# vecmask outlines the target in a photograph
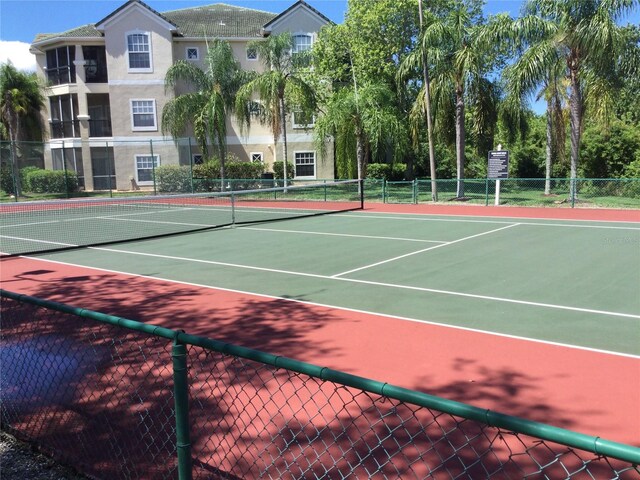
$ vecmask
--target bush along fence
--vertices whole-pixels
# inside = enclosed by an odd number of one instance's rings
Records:
[[[189,334],[2,290],[2,364],[12,366],[3,373],[1,417],[3,428],[95,478],[230,478],[515,478],[640,478],[640,448],[506,415],[314,365]]]

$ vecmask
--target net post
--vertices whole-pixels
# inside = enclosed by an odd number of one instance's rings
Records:
[[[358,184],[359,195],[360,205],[360,209],[364,209],[364,179],[359,179]]]
[[[231,222],[234,227],[236,223],[235,206],[235,195],[233,191],[232,191],[230,196],[231,204]]]
[[[174,389],[175,422],[176,430],[176,447],[178,463],[178,476],[179,480],[192,480],[192,470],[191,447],[189,427],[189,409],[188,402],[189,394],[187,356],[187,350],[186,345],[180,343],[176,335],[172,348],[172,358]]]

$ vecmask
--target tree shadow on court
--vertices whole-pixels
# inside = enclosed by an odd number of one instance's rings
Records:
[[[500,478],[522,478],[544,465],[547,479],[566,474],[558,459],[575,471],[583,464],[577,455],[561,455],[534,440],[429,409],[411,405],[253,362],[191,346],[189,352],[191,442],[196,478],[251,478],[259,475],[295,478],[362,478],[384,476],[391,478],[484,478],[494,475]],[[10,387],[18,397],[2,404],[2,420],[27,439],[37,441],[62,459],[99,478],[163,478],[176,472],[171,342],[62,314],[53,314],[28,306],[17,315],[4,315],[2,333],[3,351],[22,352],[11,357],[12,366],[20,373],[14,378],[34,378],[26,390],[17,379]],[[116,275],[99,274],[41,283],[31,295],[173,328],[182,328],[191,333],[296,358],[305,353],[307,333],[334,318],[329,312],[321,315],[302,304],[281,300],[246,297],[232,306],[216,294],[199,297],[193,288],[171,284],[160,285],[137,278],[124,281]],[[512,370],[486,368],[460,356],[452,367],[469,373],[474,382],[456,381],[436,386],[427,375],[411,387],[436,396],[472,404],[500,403],[507,413],[566,428],[573,428],[564,410],[538,397],[536,403],[522,402],[522,397],[536,397],[544,380]],[[604,478],[608,470],[603,462],[588,466],[593,478]],[[328,348],[314,343],[313,350]]]
[[[311,332],[336,318],[328,309],[313,309],[303,303],[282,299],[236,294],[214,289],[206,289],[136,277],[125,277],[115,274],[103,273],[47,279],[41,272],[26,272],[23,276],[31,282],[29,295],[78,307],[178,330],[183,330],[190,334],[204,336],[238,345],[292,357],[300,356],[309,350],[308,337]],[[320,354],[330,353],[325,346],[314,342],[312,349]],[[333,355],[339,353],[332,350]]]

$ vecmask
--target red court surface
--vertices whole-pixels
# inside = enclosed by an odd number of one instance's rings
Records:
[[[408,320],[320,306],[287,299],[267,297],[62,264],[31,258],[13,258],[2,260],[1,280],[3,289],[173,328],[296,359],[509,414],[637,446],[640,442],[640,358],[606,353],[416,322]],[[529,218],[552,218],[631,221],[640,221],[640,214],[636,211],[500,208],[460,206],[435,207],[407,205],[380,205],[366,210],[410,213],[472,215],[476,214],[517,217],[525,214]]]

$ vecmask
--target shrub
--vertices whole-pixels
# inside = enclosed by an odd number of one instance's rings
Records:
[[[23,167],[20,171],[21,184],[23,191],[33,191],[29,183],[29,173],[40,170],[42,170],[37,167],[33,166]]]
[[[186,166],[172,165],[163,165],[155,168],[156,185],[159,192],[191,192],[191,172],[190,167]]]
[[[284,161],[277,161],[273,163],[273,167],[274,177],[277,179],[284,179]],[[291,163],[287,161],[287,179],[294,179],[294,169]]]
[[[37,169],[26,172],[24,180],[25,184],[30,192],[37,193],[66,193],[77,192],[79,188],[78,176],[75,172],[67,170],[50,170]]]
[[[407,166],[403,163],[386,164],[378,163],[372,163],[367,166],[367,178],[378,179],[384,179],[390,181],[400,181],[404,180]]]
[[[3,163],[0,168],[0,189],[4,191],[7,194],[12,195],[15,193],[14,189],[14,185],[12,169],[11,165]]]
[[[255,179],[260,178],[265,166],[260,162],[249,162],[235,161],[226,163],[226,176],[230,179]]]

